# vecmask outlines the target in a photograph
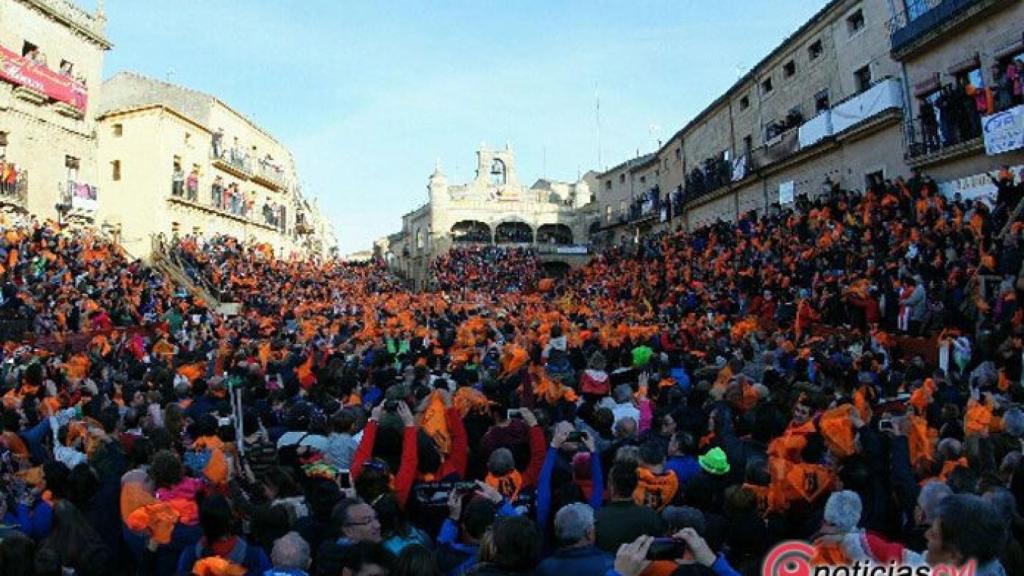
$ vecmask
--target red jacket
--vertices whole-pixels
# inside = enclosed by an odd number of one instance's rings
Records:
[[[414,426],[405,426],[403,434],[403,441],[400,468],[394,478],[394,488],[399,505],[404,508],[409,496],[415,478],[418,459],[417,432],[418,428]],[[353,457],[350,473],[353,480],[357,479],[364,465],[371,455],[374,446],[378,423],[371,419],[364,429],[362,439]]]

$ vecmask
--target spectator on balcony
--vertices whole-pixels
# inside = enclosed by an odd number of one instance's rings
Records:
[[[175,162],[174,164],[172,176],[172,194],[177,197],[183,196],[184,192],[184,186],[185,176],[180,163]]]
[[[212,145],[214,157],[221,158],[222,154],[223,129],[219,127],[212,136]]]
[[[198,189],[199,172],[197,167],[194,167],[189,174],[186,181],[187,199],[191,201],[197,201]]]
[[[211,204],[215,207],[219,208],[222,206],[224,189],[222,176],[217,175],[211,187]]]
[[[928,99],[921,99],[920,104],[920,119],[926,151],[932,151],[938,149],[940,145],[938,120],[934,106]]]
[[[1003,72],[998,64],[992,66],[992,70],[993,84],[992,88],[994,104],[994,109],[992,112],[1006,110],[1013,106],[1014,102],[1013,88],[1014,80],[1010,78],[1010,70],[1013,65],[1012,63],[1006,67],[1006,73]]]

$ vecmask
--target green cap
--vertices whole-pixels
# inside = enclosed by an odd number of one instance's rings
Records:
[[[641,367],[648,364],[654,353],[650,347],[646,346],[638,346],[632,350],[633,367]]]
[[[724,451],[716,446],[703,455],[698,457],[698,461],[701,468],[710,474],[719,475],[727,474],[730,470],[730,465]]]

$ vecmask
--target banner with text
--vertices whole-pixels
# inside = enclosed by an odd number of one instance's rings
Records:
[[[1014,150],[1024,148],[1024,106],[1018,106],[996,114],[982,117],[985,149],[987,155],[995,155]]]
[[[82,111],[86,110],[87,98],[87,91],[85,86],[72,78],[58,73],[45,66],[31,61],[0,45],[0,78],[18,85],[26,87],[43,94],[54,100],[66,103]]]

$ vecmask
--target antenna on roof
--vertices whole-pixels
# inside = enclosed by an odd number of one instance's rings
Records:
[[[172,80],[175,73],[174,69],[173,68],[169,68],[166,73],[165,76],[167,82],[170,83]]]
[[[600,168],[602,165],[601,134],[600,106],[600,102],[597,83],[595,81],[595,87],[594,91],[595,99],[595,117],[597,133],[597,164]]]

